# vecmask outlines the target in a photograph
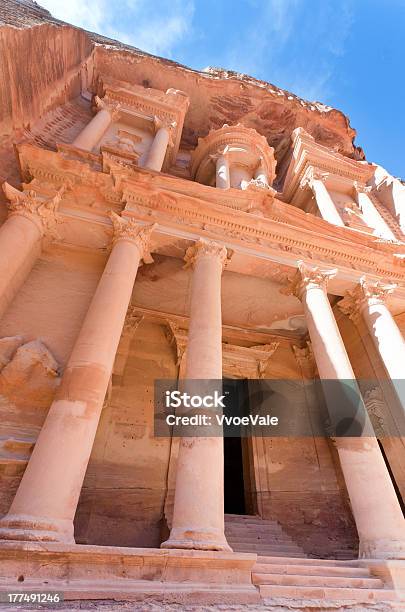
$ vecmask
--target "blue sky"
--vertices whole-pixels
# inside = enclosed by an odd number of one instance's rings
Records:
[[[405,0],[152,0],[37,0],[56,17],[198,69],[211,65],[239,71],[275,84],[309,100],[317,100],[340,109],[350,117],[351,124],[357,131],[356,143],[364,148],[368,160],[379,163],[396,176],[405,177]]]

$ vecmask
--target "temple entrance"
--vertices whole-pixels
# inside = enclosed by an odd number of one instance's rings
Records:
[[[224,506],[226,514],[254,514],[254,503],[250,476],[252,464],[251,447],[251,440],[243,434],[242,428],[233,428],[231,436],[224,436]],[[247,413],[249,408],[248,395],[248,381],[240,379],[223,379],[223,391],[228,396],[225,412],[226,416],[242,416]]]

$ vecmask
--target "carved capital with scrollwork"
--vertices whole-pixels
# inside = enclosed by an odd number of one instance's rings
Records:
[[[94,102],[96,107],[98,111],[101,110],[106,110],[110,115],[112,123],[117,120],[122,106],[118,103],[111,102],[97,96],[94,96]]]
[[[324,269],[317,266],[311,266],[299,260],[298,265],[298,269],[295,275],[290,279],[288,285],[281,292],[288,295],[295,295],[298,299],[302,299],[303,292],[314,288],[321,289],[326,293],[327,289],[328,281],[336,275],[337,271],[336,269]]]
[[[27,218],[35,224],[41,235],[48,235],[53,238],[59,238],[56,227],[58,221],[57,216],[57,212],[59,205],[67,186],[62,186],[53,197],[44,199],[40,198],[34,190],[20,191],[12,186],[8,182],[3,182],[3,190],[8,200],[8,208],[9,216],[22,216]]]
[[[153,259],[150,253],[150,238],[152,233],[156,226],[156,224],[142,225],[136,220],[123,217],[112,211],[110,211],[109,215],[113,225],[113,246],[120,241],[126,241],[135,244],[140,252],[141,258],[146,264],[153,263]]]
[[[177,122],[167,118],[162,118],[157,116],[153,116],[153,121],[156,133],[160,129],[166,129],[169,135],[169,139],[168,146],[172,147],[174,146],[173,135],[174,131],[177,126]]]
[[[360,193],[363,193],[368,195],[372,192],[372,187],[368,186],[363,183],[359,183],[358,181],[354,181],[353,186],[354,194],[355,196]]]
[[[188,249],[187,250],[184,259],[186,263],[186,267],[193,267],[198,260],[202,258],[209,257],[217,258],[221,264],[223,269],[225,267],[228,260],[228,253],[226,247],[213,241],[201,239]]]
[[[308,168],[300,182],[300,188],[305,190],[308,186],[312,191],[314,187],[314,181],[320,181],[324,182],[329,178],[329,173],[313,167],[312,166]]]
[[[359,322],[362,310],[366,307],[385,303],[389,295],[393,293],[397,285],[396,284],[384,283],[380,281],[372,281],[363,276],[360,280],[358,285],[352,290],[347,291],[343,299],[339,301],[338,305],[339,309],[355,323]]]

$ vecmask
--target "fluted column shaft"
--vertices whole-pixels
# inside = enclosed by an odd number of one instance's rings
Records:
[[[178,458],[172,527],[169,539],[161,545],[165,548],[180,548],[210,550],[230,550],[224,535],[223,440],[220,435],[216,437],[190,437],[181,439]],[[193,265],[193,274],[191,292],[190,322],[186,364],[186,380],[213,380],[222,381],[222,331],[221,308],[221,277],[226,255],[226,249],[214,243],[201,241],[187,251],[186,260]]]
[[[117,118],[120,106],[109,104],[97,97],[96,98],[96,102],[98,110],[97,112],[91,120],[75,139],[71,145],[84,150],[91,151],[99,142],[115,119]]]
[[[141,229],[137,224],[115,215],[113,219],[115,227],[115,239],[111,253],[92,300],[64,372],[60,387],[52,404],[9,512],[0,522],[0,537],[4,539],[33,540],[46,540],[73,542],[73,521],[80,493],[96,432],[117,349],[140,260],[145,255],[146,241],[152,227]]]
[[[403,558],[405,554],[405,523],[397,497],[376,439],[370,438],[343,437],[335,439],[336,445],[358,532],[360,544],[359,557],[378,558]],[[302,300],[313,351],[321,380],[338,379],[354,381],[355,377],[331,308],[326,291],[327,281],[334,271],[324,271],[301,264],[292,286],[292,291]]]
[[[33,191],[21,192],[4,182],[3,189],[9,201],[9,216],[0,228],[0,318],[1,318],[30,272],[36,260],[41,253],[42,239],[47,230],[56,223],[55,213],[61,197],[62,190],[55,197],[45,201],[39,199]]]

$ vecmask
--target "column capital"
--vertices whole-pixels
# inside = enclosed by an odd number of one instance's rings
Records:
[[[226,146],[221,146],[213,153],[209,154],[209,158],[215,162],[219,159],[222,158],[229,160],[229,156],[230,150],[228,145],[224,145]]]
[[[304,189],[308,187],[313,190],[314,181],[316,180],[320,181],[324,183],[328,178],[330,176],[329,173],[313,167],[311,166],[305,173],[303,177],[300,182],[300,189]]]
[[[161,129],[166,129],[169,135],[169,140],[168,145],[171,147],[174,147],[173,134],[174,131],[177,126],[177,122],[172,120],[169,118],[161,118],[157,116],[153,116],[153,121],[155,129],[155,133]]]
[[[117,120],[121,109],[121,105],[119,103],[109,102],[104,99],[100,98],[99,96],[95,96],[94,100],[97,111],[101,110],[105,110],[109,112],[112,122]]]
[[[156,226],[156,224],[142,225],[136,220],[128,218],[125,218],[112,211],[110,211],[109,215],[113,225],[113,246],[119,241],[128,241],[134,243],[140,251],[141,259],[146,263],[153,263],[153,259],[150,253],[150,238],[152,233]]]
[[[356,324],[358,323],[360,319],[362,308],[372,305],[384,304],[389,296],[395,289],[397,285],[386,283],[379,281],[372,281],[364,276],[361,277],[358,285],[352,290],[348,290],[342,300],[338,302],[338,308]]]
[[[357,182],[359,181],[354,181],[353,186],[354,194],[356,195],[360,193],[370,194],[372,190],[372,186],[368,186],[362,183]]]
[[[289,281],[289,283],[282,293],[295,295],[300,300],[304,291],[315,288],[321,289],[326,293],[328,281],[336,275],[338,269],[324,269],[317,266],[311,266],[300,260],[297,265],[298,269],[294,276]]]
[[[193,267],[197,261],[203,257],[214,257],[219,259],[223,269],[225,267],[228,260],[228,253],[226,247],[213,241],[201,239],[188,249],[187,250],[184,259],[186,263],[186,267]]]
[[[57,222],[57,211],[64,192],[67,188],[65,184],[57,191],[53,197],[45,199],[41,199],[34,190],[20,191],[12,186],[8,182],[3,182],[3,190],[8,200],[8,210],[9,216],[23,216],[29,219],[36,225],[42,236],[47,234],[54,238],[59,238],[56,228]]]

